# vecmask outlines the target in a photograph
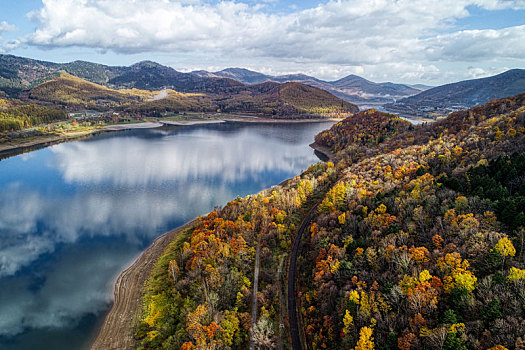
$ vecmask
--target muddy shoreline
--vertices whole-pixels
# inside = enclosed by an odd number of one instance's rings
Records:
[[[164,252],[166,248],[173,240],[175,236],[195,224],[195,219],[155,239],[151,245],[145,250],[141,254],[131,265],[121,272],[116,281],[114,289],[114,302],[104,321],[90,350],[108,350],[112,349],[127,350],[135,349],[138,345],[133,336],[133,328],[138,322],[141,315],[142,307],[142,300],[144,293],[144,285],[148,278],[154,265]]]

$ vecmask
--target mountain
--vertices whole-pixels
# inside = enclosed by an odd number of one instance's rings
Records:
[[[391,90],[393,94],[398,95],[413,95],[418,93],[421,91],[426,90],[422,88],[418,88],[414,86],[389,82],[386,82],[382,83],[378,83],[383,87]]]
[[[134,88],[152,90],[157,90],[165,88],[170,88],[185,92],[198,92],[227,93],[233,88],[240,88],[244,85],[231,79],[225,79],[218,77],[197,76],[190,73],[181,73],[170,67],[167,67],[151,61],[143,61],[128,67],[110,66],[82,61],[77,61],[62,64],[42,61],[9,55],[0,55],[0,90],[12,95],[16,95],[22,91],[32,88],[54,73],[62,71],[91,82],[104,85],[111,88]]]
[[[277,117],[282,116],[317,115],[330,113],[357,112],[357,107],[321,89],[294,82],[281,83],[272,81],[248,85],[232,78],[253,82],[261,81],[267,76],[241,68],[233,68],[214,73],[202,72],[182,73],[172,68],[150,61],[143,61],[127,67],[114,67],[82,61],[60,64],[34,60],[8,55],[0,55],[1,69],[0,74],[0,89],[12,94],[17,94],[21,91],[28,91],[28,98],[78,108],[88,108],[101,109],[116,108],[156,115],[165,112],[196,111],[214,111],[263,114]],[[310,77],[301,75],[279,77],[283,82],[292,79],[305,79],[319,85],[320,81]],[[164,98],[153,98],[158,90],[169,91]]]
[[[419,90],[414,89],[402,84],[384,83],[381,84],[372,82],[356,75],[351,75],[330,83],[338,93],[342,93],[353,97],[355,101],[382,103],[393,101],[402,96],[407,96],[419,93]]]
[[[241,82],[245,84],[257,84],[272,80],[272,77],[267,75],[246,69],[240,68],[228,68],[221,71],[212,73],[216,76],[220,77],[232,79]]]
[[[41,101],[76,108],[86,108],[100,110],[116,109],[159,117],[166,113],[191,112],[215,112],[260,114],[277,118],[281,118],[354,112],[358,111],[357,107],[332,95],[326,91],[297,83],[284,83],[268,82],[255,85],[245,85],[229,79],[218,78],[208,79],[207,86],[200,89],[198,93],[177,91],[170,89],[159,91],[152,91],[145,89],[114,89],[82,79],[61,71],[48,76],[46,80],[29,90],[28,97],[35,101]],[[136,74],[126,74],[123,79],[132,86],[139,86],[151,81],[148,87],[165,85],[163,83],[178,83],[177,80],[160,80],[162,71],[173,76],[179,74],[185,75],[150,62],[143,62],[132,67]]]
[[[129,66],[120,74],[107,81],[111,85],[123,88],[132,88],[154,90],[172,86],[174,81],[177,81],[186,78],[186,74],[179,72],[172,68],[150,61],[143,61]]]
[[[0,55],[0,91],[4,91],[11,95],[16,95],[22,91],[32,88],[51,74],[62,71],[97,84],[101,84],[111,88],[133,88],[149,90],[158,90],[166,88],[188,93],[207,92],[205,93],[235,94],[240,92],[245,84],[258,84],[270,81],[282,83],[291,82],[297,82],[325,90],[349,102],[361,105],[379,105],[418,93],[421,91],[402,84],[384,83],[378,84],[354,75],[332,82],[325,81],[303,74],[292,74],[277,76],[272,76],[241,68],[228,68],[218,72],[197,71],[188,73],[183,73],[169,67],[150,61],[143,61],[128,67],[118,66],[109,66],[83,61],[77,61],[61,64],[35,60],[9,55]]]
[[[110,67],[110,71],[113,76],[104,84],[110,87],[117,88],[149,90],[173,89],[180,92],[195,93],[209,93],[214,94],[237,93],[243,88],[244,84],[232,79],[228,79],[206,74],[201,74],[183,73],[169,67],[150,61],[143,61],[127,67]]]
[[[236,68],[230,68],[217,72],[207,74],[233,79],[246,84],[260,83],[265,81],[288,82],[297,82],[325,90],[349,102],[359,105],[382,104],[395,101],[397,99],[417,94],[423,90],[402,84],[388,83],[375,83],[355,75],[351,75],[335,81],[325,81],[303,74],[292,74],[276,76],[267,75],[246,69]],[[204,72],[200,71],[194,73],[203,76]]]
[[[491,77],[463,81],[432,88],[413,96],[402,99],[392,104],[387,105],[388,109],[393,111],[417,115],[445,115],[450,112],[463,109],[469,107],[507,96],[515,95],[525,91],[525,70],[521,69],[513,69]]]
[[[434,87],[435,86],[431,86],[422,84],[411,84],[413,85],[408,85],[408,86],[418,90],[424,91],[430,89]]]
[[[36,60],[10,55],[0,55],[0,90],[7,92],[9,94],[13,94],[29,87],[59,69],[59,65],[54,63]]]
[[[107,84],[109,81],[125,71],[126,67],[115,67],[84,61],[77,60],[73,62],[58,65],[58,68],[72,75],[89,81],[94,83],[101,84]]]
[[[525,329],[525,239],[525,97],[524,93],[451,114],[444,120],[416,126],[394,115],[371,110],[354,114],[316,136],[316,142],[330,149],[333,161],[314,165],[291,179],[258,194],[236,199],[180,228],[176,235],[164,237],[160,246],[144,254],[156,261],[121,277],[131,279],[147,271],[149,277],[140,292],[120,291],[105,338],[117,347],[156,349],[247,349],[251,345],[257,349],[278,348],[279,342],[289,348],[334,349],[523,349]],[[142,299],[135,310],[137,322],[133,324],[119,312],[128,301],[124,296]],[[116,336],[108,330],[121,329]]]

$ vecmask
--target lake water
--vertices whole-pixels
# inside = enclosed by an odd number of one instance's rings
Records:
[[[318,132],[330,127],[332,123],[307,123],[283,124],[226,123],[129,131],[100,134],[85,140],[60,144],[0,161],[0,349],[83,349],[88,347],[112,301],[113,284],[119,272],[128,265],[158,236],[237,197],[255,193],[296,175],[318,160],[308,145]]]

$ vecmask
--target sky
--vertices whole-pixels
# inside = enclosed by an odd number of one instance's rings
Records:
[[[128,65],[144,60],[152,60],[184,72],[201,69],[215,71],[230,67],[241,67],[269,74],[305,73],[326,80],[335,80],[353,73],[376,82],[392,81],[413,84],[418,83],[434,85],[494,75],[513,68],[525,68],[525,0],[355,0],[321,1],[246,0],[242,1],[177,0],[0,0],[0,52],[56,62],[84,60],[111,65]]]

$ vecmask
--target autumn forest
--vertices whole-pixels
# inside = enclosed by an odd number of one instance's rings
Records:
[[[258,194],[236,199],[197,220],[171,243],[157,262],[146,284],[140,319],[133,332],[142,349],[248,349],[295,348],[290,336],[291,326],[287,306],[291,297],[296,300],[300,347],[312,349],[525,349],[525,93],[455,113],[436,123],[415,126],[393,115],[370,110],[358,113],[336,124],[316,137],[316,143],[332,150],[334,161],[315,165],[296,177]],[[301,226],[305,226],[297,253],[296,295],[287,295],[287,278],[293,246]]]

